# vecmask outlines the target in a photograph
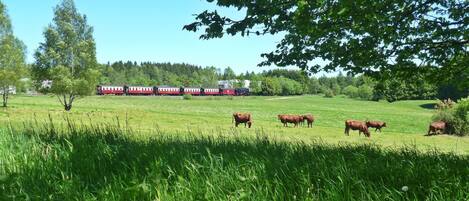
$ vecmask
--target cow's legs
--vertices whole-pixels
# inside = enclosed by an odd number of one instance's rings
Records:
[[[344,133],[345,134],[348,136],[349,134],[349,129],[350,128],[346,127]]]
[[[239,123],[237,121],[235,124],[235,127],[238,127]]]

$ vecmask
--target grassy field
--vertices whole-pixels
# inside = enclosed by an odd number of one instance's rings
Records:
[[[428,137],[424,136],[430,118],[434,111],[428,108],[433,101],[407,101],[392,103],[358,101],[339,97],[330,99],[317,96],[285,97],[196,97],[192,100],[183,100],[178,97],[89,97],[78,101],[72,112],[64,112],[54,97],[30,97],[19,96],[12,99],[10,108],[0,111],[0,200],[168,200],[391,200],[469,200],[469,150],[469,139],[444,135]],[[343,130],[344,119],[359,119],[376,119],[388,122],[389,127],[380,134],[373,133],[370,139],[355,133],[344,137]],[[276,118],[278,113],[290,113],[294,114],[311,113],[318,118],[313,128],[283,128]],[[233,128],[230,115],[236,111],[252,112],[254,119],[254,128]]]
[[[77,101],[71,113],[64,112],[55,97],[44,96],[34,97],[17,96],[12,99],[10,108],[0,111],[0,121],[4,126],[8,123],[19,125],[26,121],[48,122],[50,116],[56,124],[64,123],[64,117],[86,124],[90,123],[103,124],[119,121],[121,126],[130,128],[138,133],[151,136],[157,130],[166,133],[185,135],[189,133],[194,134],[216,135],[230,133],[247,137],[254,137],[260,133],[267,136],[271,139],[283,141],[299,141],[307,143],[320,142],[331,144],[356,143],[376,144],[382,147],[393,148],[407,146],[413,146],[422,150],[428,150],[437,149],[441,151],[462,154],[469,154],[469,138],[454,137],[445,135],[428,137],[424,136],[434,110],[428,109],[434,101],[402,101],[393,103],[362,101],[339,97],[333,98],[325,98],[318,96],[279,97],[196,97],[192,100],[183,100],[179,97],[88,97]],[[367,120],[366,119],[387,121],[388,128],[384,128],[382,133],[372,132],[372,139],[366,139],[363,135],[359,137],[357,132],[353,132],[350,136],[343,136],[345,119]],[[316,118],[313,128],[283,128],[277,119],[276,114],[301,114],[312,113]],[[233,128],[231,114],[236,111],[251,112],[254,120],[253,129]]]
[[[194,135],[169,134],[158,132],[150,137],[145,137],[114,125],[79,126],[70,122],[64,128],[53,124],[27,124],[24,128],[17,130],[11,127],[0,130],[0,200],[120,200],[124,201],[163,200],[356,200],[469,200],[468,155],[447,154],[435,151],[422,152],[410,147],[397,150],[383,149],[376,145],[367,144],[359,145],[328,145],[321,143],[310,144],[295,142],[280,142],[261,135],[254,138],[225,134],[203,137],[204,132]]]

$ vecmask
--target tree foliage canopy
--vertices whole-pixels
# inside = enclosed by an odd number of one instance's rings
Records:
[[[53,20],[53,24],[48,26],[44,32],[45,42],[41,43],[35,54],[36,61],[33,67],[33,74],[34,78],[39,84],[44,80],[52,80],[52,85],[50,92],[56,94],[66,110],[70,110],[74,99],[78,96],[90,95],[94,90],[98,77],[96,54],[96,45],[92,34],[94,29],[87,24],[86,16],[82,16],[77,11],[73,0],[65,0],[55,8],[55,15]]]
[[[13,34],[11,23],[6,11],[6,7],[0,1],[0,87],[3,98],[3,106],[6,107],[10,90],[10,87],[17,86],[20,80],[24,74],[26,65],[25,60],[26,47],[20,40],[16,38]]]
[[[468,57],[469,29],[469,2],[465,0],[397,0],[390,1],[360,0],[349,1],[315,0],[206,0],[210,2],[214,2],[221,7],[233,7],[246,12],[245,16],[239,20],[220,15],[217,11],[205,11],[197,15],[194,22],[183,27],[190,31],[196,31],[204,28],[204,33],[199,37],[203,39],[220,38],[226,34],[247,36],[251,34],[261,35],[270,34],[284,34],[284,38],[279,43],[276,50],[262,55],[266,60],[258,65],[297,66],[304,70],[314,73],[322,70],[329,71],[340,69],[354,73],[365,73],[371,75],[389,71],[396,72],[414,73],[419,70],[438,69],[451,65],[453,57]],[[313,60],[319,58],[326,61],[324,65],[313,64]],[[458,74],[452,71],[451,75]]]

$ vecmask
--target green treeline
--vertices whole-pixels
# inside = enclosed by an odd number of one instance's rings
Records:
[[[386,100],[391,101],[421,99],[449,98],[457,99],[461,97],[467,96],[467,91],[460,90],[450,84],[440,86],[426,80],[424,76],[417,74],[407,79],[400,77],[390,77],[380,80],[361,75],[357,76],[345,75],[341,73],[334,77],[319,77],[309,76],[302,71],[294,70],[279,69],[264,71],[260,73],[248,72],[237,74],[229,67],[223,70],[213,67],[204,67],[183,63],[161,63],[145,62],[139,63],[130,61],[126,62],[119,61],[114,63],[102,64],[98,67],[101,73],[99,84],[108,85],[133,85],[156,86],[165,86],[208,87],[218,87],[218,80],[241,80],[237,83],[234,83],[234,87],[243,87],[242,80],[251,80],[250,86],[251,92],[255,95],[283,95],[324,94],[328,97],[343,95],[353,98],[365,100]]]
[[[124,62],[121,61],[110,64],[100,65],[99,69],[101,72],[101,77],[99,83],[105,85],[111,84],[112,85],[133,85],[156,86],[166,85],[171,86],[206,87],[217,87],[219,76],[215,67],[211,67],[203,68],[198,66],[187,64],[156,63],[146,62],[139,64],[136,62]]]

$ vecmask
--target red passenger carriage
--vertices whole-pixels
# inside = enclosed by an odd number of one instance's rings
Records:
[[[124,87],[120,86],[97,86],[97,94],[100,95],[123,95],[124,93]]]
[[[178,95],[182,94],[180,92],[180,88],[174,87],[158,87],[156,93],[156,95]]]
[[[129,86],[131,87],[127,87],[127,95],[152,95],[154,94],[153,87],[149,87],[135,86]]]

